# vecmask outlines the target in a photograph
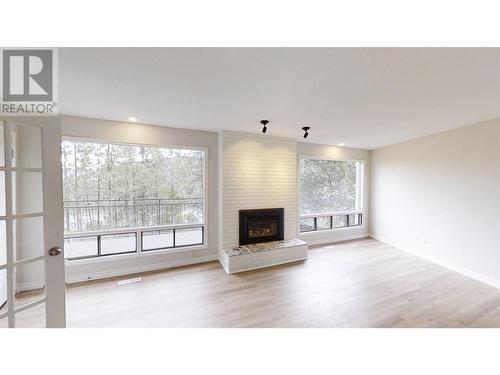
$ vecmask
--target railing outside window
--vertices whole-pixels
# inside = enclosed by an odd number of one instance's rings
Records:
[[[138,227],[170,225],[175,224],[193,224],[202,223],[204,206],[202,198],[181,198],[177,199],[145,199],[123,200],[92,200],[64,201],[65,233]]]
[[[362,213],[359,211],[353,211],[351,212],[339,212],[315,214],[300,215],[299,223],[300,227],[299,229],[300,233],[312,232],[324,230],[332,230],[360,226],[362,225]]]

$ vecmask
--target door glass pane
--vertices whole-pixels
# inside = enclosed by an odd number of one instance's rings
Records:
[[[128,234],[105,235],[101,236],[101,254],[103,255],[125,253],[136,252],[136,237],[135,233],[126,233]]]
[[[13,222],[13,227],[14,233],[13,238],[16,250],[14,256],[15,260],[17,261],[43,255],[44,254],[43,217],[39,216],[40,217],[35,217],[16,219]]]
[[[175,229],[175,247],[181,246],[194,245],[198,244],[202,244],[203,242],[202,228],[191,228],[187,229]]]
[[[14,302],[14,307],[19,307],[35,301],[43,299],[45,296],[45,263],[44,259],[39,261],[20,264],[14,267],[14,272],[16,284],[16,296]]]
[[[5,216],[6,214],[5,195],[5,173],[4,171],[0,171],[0,216]]]
[[[37,127],[32,126],[15,124],[11,126],[11,138],[13,153],[12,166],[20,168],[42,168],[41,137],[41,129]]]
[[[158,249],[173,247],[173,230],[163,230],[159,231],[150,231],[142,233],[143,249],[144,251]]]
[[[41,303],[41,304],[34,306],[22,311],[15,314],[15,328],[46,328],[46,308],[45,303]]]
[[[1,271],[0,269],[0,315],[1,315],[6,312],[7,312],[8,307],[7,306],[7,273],[6,269],[2,269]]]
[[[13,196],[13,210],[14,214],[29,214],[43,211],[43,196],[42,177],[42,173],[38,172],[12,172]]]
[[[4,153],[4,126],[2,121],[0,121],[0,165],[1,167],[5,166]]]
[[[6,231],[5,222],[4,220],[0,220],[0,265],[5,265],[7,261],[6,238]]]
[[[67,238],[64,241],[64,254],[66,259],[83,257],[98,256],[98,247],[97,236],[85,236],[87,237]]]
[[[1,269],[0,272],[0,315],[7,311],[7,269]],[[0,265],[5,265],[7,261],[6,258],[7,257],[6,250],[5,225],[5,221],[1,220],[0,223]]]

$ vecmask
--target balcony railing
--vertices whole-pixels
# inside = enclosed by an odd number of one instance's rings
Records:
[[[350,212],[335,212],[316,214],[310,214],[300,215],[299,223],[300,225],[300,233],[319,231],[324,230],[330,230],[353,227],[360,226],[362,225],[362,213],[359,211],[354,211]]]
[[[121,200],[92,200],[64,201],[65,229],[66,233],[138,227],[159,226],[179,224],[195,224],[203,222],[204,214],[203,198],[182,198],[180,199],[143,199]]]

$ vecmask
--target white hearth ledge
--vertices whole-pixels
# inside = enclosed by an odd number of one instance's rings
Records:
[[[223,249],[220,255],[219,260],[225,270],[228,274],[252,270],[276,265],[305,260],[308,258],[308,243],[302,240],[296,238],[286,241],[277,241],[248,245],[236,246]]]

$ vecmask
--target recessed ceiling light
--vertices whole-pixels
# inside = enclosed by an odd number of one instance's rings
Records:
[[[136,122],[138,120],[134,117],[129,117],[129,121],[134,122]]]
[[[344,146],[344,143],[340,143],[337,145],[341,146]]]

